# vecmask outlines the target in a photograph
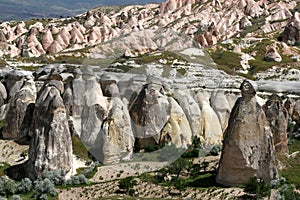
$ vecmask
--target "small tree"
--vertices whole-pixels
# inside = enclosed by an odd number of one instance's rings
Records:
[[[202,144],[200,138],[196,136],[193,136],[192,139],[192,144],[194,149],[201,149],[202,148]]]
[[[187,170],[189,172],[191,171],[193,164],[192,160],[190,159],[189,159],[180,158],[175,161],[169,166],[168,165],[168,169],[167,171],[171,174],[175,174],[177,178],[178,178],[183,170]]]

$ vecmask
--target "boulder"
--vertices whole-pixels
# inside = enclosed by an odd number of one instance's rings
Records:
[[[225,132],[223,144],[223,148],[216,180],[218,183],[227,186],[236,186],[244,184],[252,177],[260,178],[266,181],[269,181],[278,177],[278,174],[275,163],[275,151],[271,129],[269,123],[261,106],[257,103],[255,86],[250,82],[245,80],[241,85],[240,90],[241,88],[242,97],[238,99],[231,113],[228,127]]]
[[[61,86],[63,86],[62,82],[54,80],[44,86],[36,102],[30,131],[32,136],[29,153],[29,159],[27,165],[27,171],[29,178],[33,179],[33,180],[40,176],[44,171],[59,170],[63,170],[67,172],[72,169],[72,144],[65,107],[61,95]]]
[[[272,46],[268,48],[266,53],[264,57],[264,60],[270,62],[280,62],[282,61],[282,57],[280,55],[277,51],[277,48],[273,46]]]
[[[264,107],[267,119],[268,119],[273,135],[273,139],[276,152],[281,153],[288,153],[288,139],[287,135],[288,135],[287,131],[288,121],[288,113],[286,109],[284,108],[283,103],[281,97],[275,94],[274,94],[269,97],[269,98]]]

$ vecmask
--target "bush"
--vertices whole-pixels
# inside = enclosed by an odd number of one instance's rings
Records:
[[[52,171],[48,171],[43,173],[40,179],[41,180],[45,179],[49,179],[54,185],[63,185],[65,182],[65,176],[66,174],[64,170],[54,170]]]
[[[283,177],[279,178],[281,179],[271,181],[272,188],[274,188],[278,189],[279,193],[278,192],[277,197],[276,199],[293,200],[300,200],[300,195],[296,190],[295,186],[292,184],[288,184],[285,178]]]
[[[144,148],[145,152],[150,152],[148,153],[156,151],[160,148],[157,146],[153,146],[149,145],[151,146],[145,146]]]
[[[296,190],[294,185],[290,185],[286,184],[278,188],[280,195],[280,199],[289,200],[300,200],[300,195],[299,193],[294,190]]]
[[[13,195],[12,200],[22,200],[22,198],[18,195]]]
[[[19,184],[18,184],[17,188],[17,192],[21,194],[27,193],[31,191],[32,189],[32,181],[28,178],[24,178],[24,180],[23,178]]]
[[[133,179],[135,178],[133,177],[128,177],[124,179],[121,179],[119,182],[119,188],[125,190],[125,192],[129,194],[130,191],[132,191],[132,189],[136,184],[137,186],[137,181]]]
[[[270,196],[271,192],[271,184],[266,182],[265,181],[261,179],[257,179],[256,177],[251,177],[248,182],[244,185],[244,192],[249,194],[253,194],[256,195],[256,198],[259,199],[262,197]]]
[[[5,196],[14,194],[17,190],[17,186],[15,182],[12,180],[4,176],[0,177],[0,195]]]
[[[47,199],[47,195],[56,196],[57,192],[56,192],[54,184],[47,178],[43,179],[45,180],[38,180],[34,182],[35,187],[34,188],[34,192],[35,198],[40,199]]]
[[[71,176],[70,179],[68,179],[66,183],[68,184],[66,185],[77,185],[86,184],[88,183],[88,179],[82,174],[75,176]]]

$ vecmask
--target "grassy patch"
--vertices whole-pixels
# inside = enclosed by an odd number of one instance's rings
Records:
[[[78,168],[76,171],[77,175],[81,174],[86,175],[84,176],[88,179],[93,178],[95,174],[96,174],[98,170],[97,166],[92,167],[94,168],[82,167],[84,168]]]
[[[233,75],[235,74],[235,70],[242,69],[242,67],[240,63],[241,59],[239,54],[229,51],[223,50],[218,48],[216,51],[210,52],[210,55],[214,62],[218,65],[218,69],[222,70],[229,74]]]
[[[166,51],[159,54],[155,54],[151,55],[152,54],[146,54],[139,57],[135,59],[134,59],[136,63],[141,65],[144,64],[154,63],[157,62],[162,59],[167,61],[166,65],[170,65],[173,64],[174,59],[175,60],[183,62],[187,62],[188,61],[179,55],[173,52],[170,52]]]
[[[296,140],[293,140],[291,144],[288,146],[289,150],[289,152],[290,154],[296,152],[296,151],[300,151],[300,140],[294,139]]]
[[[6,66],[7,64],[5,60],[0,59],[0,68],[2,68]]]
[[[243,38],[249,33],[252,33],[259,30],[261,27],[262,26],[265,24],[265,17],[260,17],[262,18],[254,18],[251,20],[252,26],[248,27],[247,27],[240,33],[240,37]]]
[[[49,22],[50,21],[52,20],[50,19],[46,19],[42,18],[44,19],[40,19],[36,18],[38,19],[33,19],[25,21],[25,26],[28,30],[30,26],[35,24],[35,23],[40,22],[44,25],[42,26],[46,26]]]
[[[6,120],[4,119],[0,121],[0,129],[4,127],[6,123]]]
[[[264,60],[266,58],[264,57],[267,50],[267,47],[273,43],[270,39],[262,39],[262,40],[253,44],[248,48],[247,49],[243,49],[243,52],[249,54],[255,53],[254,60],[249,60],[249,64],[251,67],[251,71],[249,72],[253,75],[261,71],[265,71],[273,66],[283,65],[286,64],[291,63],[293,62],[291,58],[291,57],[284,55],[280,51],[278,52],[281,56],[282,57],[282,61],[280,63],[276,62],[268,62]],[[279,46],[279,50],[281,49]]]
[[[8,169],[10,166],[9,164],[4,162],[5,163],[0,163],[0,176],[4,176],[5,174],[4,175],[4,170]]]
[[[79,158],[87,161],[91,161],[91,158],[89,157],[89,153],[88,151],[82,142],[80,138],[81,137],[76,136],[72,136],[72,143],[73,153]]]
[[[299,177],[300,171],[300,156],[298,153],[296,156],[288,158],[287,157],[282,155],[280,156],[278,156],[278,161],[279,160],[287,167],[280,172],[281,176],[282,176],[286,178],[288,183],[291,183],[295,185],[297,189],[300,189],[300,175]],[[289,144],[289,149],[290,153],[292,153],[300,150],[300,142],[299,140],[295,140],[290,146]]]

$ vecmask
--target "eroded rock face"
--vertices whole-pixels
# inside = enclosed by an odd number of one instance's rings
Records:
[[[300,100],[297,100],[294,105],[294,106],[291,118],[292,118],[293,122],[294,120],[299,126],[300,124]]]
[[[27,140],[26,138],[28,135],[30,125],[32,116],[37,93],[35,84],[33,80],[28,80],[23,82],[23,85],[20,90],[16,92],[12,98],[10,99],[8,111],[6,117],[6,123],[3,130],[2,134],[4,139],[9,139],[18,140],[23,139]]]
[[[100,157],[100,161],[107,164],[110,163],[116,163],[122,160],[129,160],[133,152],[134,142],[134,135],[133,135],[129,113],[124,103],[118,98],[112,98],[110,107],[107,119],[103,122],[101,131],[97,139],[98,143],[102,145],[98,147],[103,149],[101,149],[100,154],[98,152],[94,155],[101,155],[103,151],[103,157]]]
[[[101,162],[106,164],[111,163],[116,163],[122,160],[130,158],[133,151],[134,142],[134,138],[128,109],[119,97],[112,97],[110,98],[103,96],[102,90],[100,85],[97,81],[91,70],[85,69],[82,74],[81,70],[77,70],[77,74],[72,84],[73,92],[72,116],[73,118],[74,129],[79,135],[88,150]]]
[[[228,127],[225,133],[224,138],[222,154],[219,166],[219,170],[217,176],[217,182],[223,185],[232,186],[240,185],[246,183],[250,177],[254,177],[261,178],[265,180],[271,180],[278,177],[278,173],[275,165],[274,148],[272,134],[268,121],[263,110],[256,100],[255,93],[256,95],[255,87],[248,81],[244,81],[241,86],[242,97],[238,99],[231,113]]]
[[[135,135],[136,139],[135,146],[138,150],[143,148],[146,146],[155,145],[159,145],[160,134],[168,120],[168,115],[170,107],[169,106],[169,102],[167,98],[161,94],[159,90],[160,86],[154,83],[150,83],[145,85],[141,92],[137,95],[136,101],[134,101],[130,110],[130,115],[134,123]]]
[[[282,34],[282,40],[288,44],[293,45],[300,41],[300,14],[297,12],[295,12],[294,16],[292,18],[289,23],[285,28]]]
[[[265,105],[265,110],[266,116],[270,124],[271,129],[273,134],[273,139],[276,152],[281,153],[288,153],[288,140],[287,135],[288,117],[288,113],[286,109],[284,108],[282,100],[278,95],[274,94],[272,96],[271,95]]]
[[[27,172],[30,179],[35,179],[45,171],[60,169],[64,170],[67,172],[71,170],[72,166],[72,145],[66,113],[66,111],[61,94],[60,88],[56,86],[63,86],[62,82],[56,81],[51,81],[44,86],[44,87],[36,102],[33,118],[30,131],[32,136],[32,140],[30,148]]]
[[[183,110],[180,106],[172,97],[168,98],[171,108],[170,113],[170,117],[163,130],[161,133],[161,137],[160,142],[161,144],[166,143],[171,143],[177,146],[178,147],[183,147],[187,145],[191,144],[192,132],[191,128],[190,127],[189,122]]]

